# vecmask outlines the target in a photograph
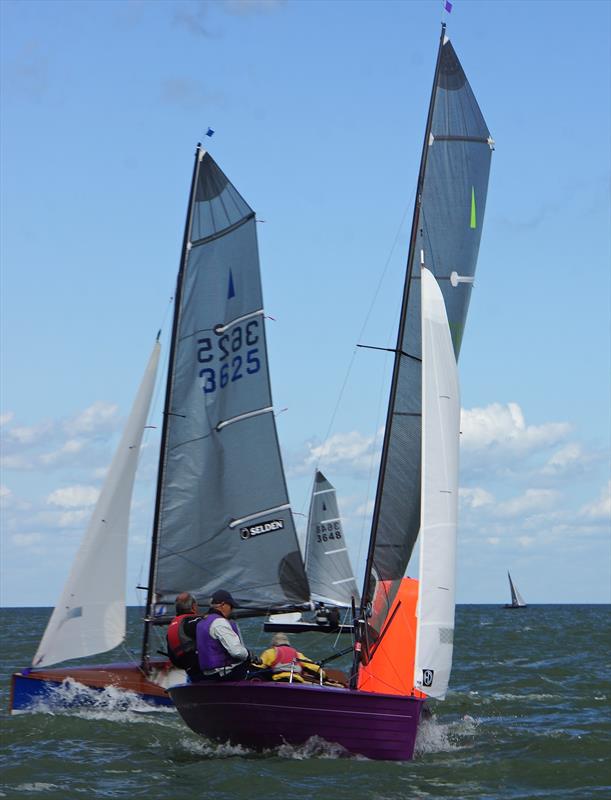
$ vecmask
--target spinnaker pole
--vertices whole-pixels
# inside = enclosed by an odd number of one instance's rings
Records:
[[[141,668],[148,672],[150,626],[154,605],[160,514],[167,439],[172,398],[172,380],[176,348],[176,343],[180,314],[184,273],[189,253],[189,245],[199,168],[204,152],[199,141],[196,147],[189,201],[187,211],[180,263],[177,278],[174,301],[174,311],[169,356],[158,470],[155,509],[154,515],[146,606],[143,635],[141,659]]]

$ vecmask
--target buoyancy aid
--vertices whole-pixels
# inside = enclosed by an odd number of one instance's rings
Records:
[[[184,623],[188,620],[195,619],[198,615],[190,614],[183,614],[175,617],[169,625],[167,633],[167,641],[168,655],[172,663],[179,668],[184,669],[198,666],[198,664],[195,640],[186,635],[184,631]]]
[[[302,667],[299,661],[299,652],[294,648],[287,645],[279,645],[275,646],[276,653],[271,668],[274,672],[291,672],[299,674],[302,672]]]
[[[202,671],[206,672],[229,666],[235,666],[237,662],[230,655],[224,648],[221,643],[210,635],[210,628],[213,622],[218,619],[224,619],[223,615],[213,612],[204,617],[197,627],[197,645],[199,661],[199,666]],[[231,620],[226,620],[238,637],[240,636],[237,624]]]

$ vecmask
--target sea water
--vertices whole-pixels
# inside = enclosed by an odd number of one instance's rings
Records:
[[[206,740],[189,731],[173,709],[154,710],[134,696],[111,689],[99,694],[69,682],[31,713],[8,715],[9,674],[30,664],[51,609],[5,609],[0,611],[2,635],[0,693],[0,798],[146,798],[150,800],[237,800],[278,796],[285,800],[380,800],[458,798],[465,800],[491,798],[581,800],[611,798],[610,650],[611,607],[579,605],[530,606],[520,611],[485,605],[457,607],[453,673],[446,702],[432,704],[433,715],[421,723],[413,762],[377,762],[349,755],[338,745],[314,739],[299,747],[286,745],[262,754]],[[350,638],[302,634],[292,640],[307,655],[317,660],[349,645]],[[127,643],[99,661],[126,660],[139,648],[141,610],[129,609]],[[260,631],[260,624],[252,621],[241,626],[249,647],[255,651],[266,646],[270,637]],[[77,696],[89,701],[81,709],[66,710],[65,704]]]

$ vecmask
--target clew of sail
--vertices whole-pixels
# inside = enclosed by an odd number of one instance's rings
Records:
[[[458,505],[458,467],[460,420],[460,405],[458,373],[443,296],[436,280],[427,268],[421,270],[423,375],[422,386],[423,410],[421,523],[420,540],[418,618],[414,677],[416,688],[435,698],[444,699],[449,681],[452,661],[455,604],[456,544]]]
[[[443,38],[440,45],[419,176],[411,235],[403,303],[374,513],[363,595],[369,606],[369,643],[373,643],[381,631],[406,568],[420,529],[420,510],[422,383],[421,299],[419,290],[421,253],[439,283],[444,300],[456,358],[460,349],[480,243],[493,142],[463,69],[449,40]]]
[[[209,155],[198,149],[187,227],[186,247],[177,287],[175,318],[159,476],[154,579],[155,596],[170,604],[180,591],[189,591],[205,602],[218,587],[228,588],[242,607],[270,608],[309,600],[309,591],[291,512],[277,436],[270,389],[255,214]]]
[[[52,614],[32,663],[34,667],[44,667],[64,661],[104,652],[118,646],[125,638],[125,591],[128,527],[133,486],[139,456],[142,437],[149,411],[159,359],[160,345],[156,341],[132,409],[97,502],[88,527],[59,600]]]
[[[350,607],[353,599],[358,603],[360,598],[348,552],[339,512],[335,488],[318,469],[315,476],[309,512],[305,554],[305,566],[313,600],[331,605]]]

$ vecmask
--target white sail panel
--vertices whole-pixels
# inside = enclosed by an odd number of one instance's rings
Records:
[[[305,564],[312,600],[340,607],[350,607],[353,597],[357,605],[361,601],[349,556],[339,511],[335,488],[318,469],[315,475],[309,513],[305,557]]]
[[[508,577],[510,586],[511,596],[511,602],[512,606],[517,607],[522,607],[527,606],[525,602],[514,583],[509,572],[508,573]]]
[[[416,687],[432,697],[443,699],[447,691],[452,661],[455,603],[455,573],[458,500],[458,465],[460,406],[457,366],[443,296],[436,280],[428,269],[423,268],[421,273],[422,339],[422,477],[420,551],[420,592],[417,612],[418,622],[414,677]]]
[[[120,442],[115,454],[85,535],[73,563],[70,574],[48,624],[32,663],[34,667],[42,667],[110,650],[122,642],[125,636],[125,591],[128,527],[133,485],[138,462],[142,437],[150,407],[159,359],[160,345],[156,341]]]

